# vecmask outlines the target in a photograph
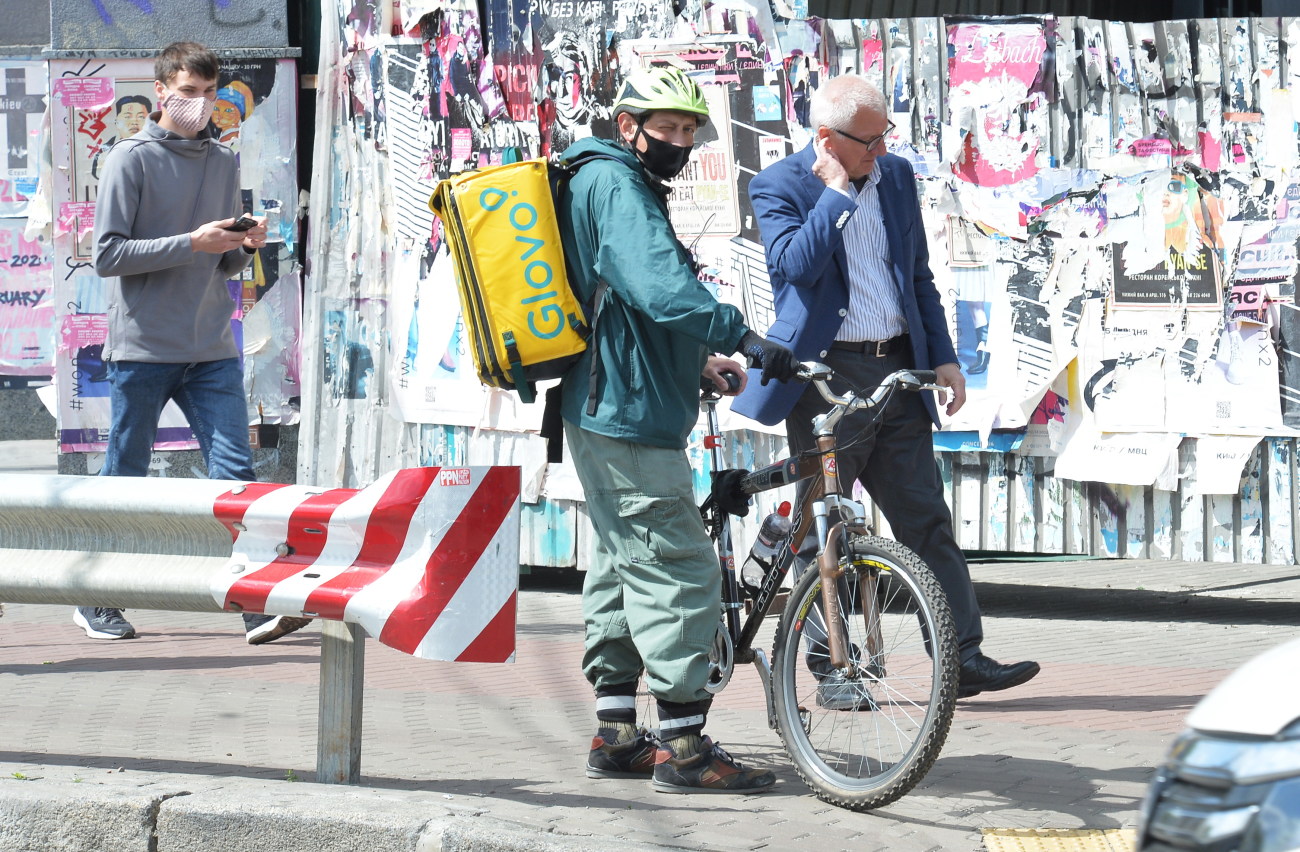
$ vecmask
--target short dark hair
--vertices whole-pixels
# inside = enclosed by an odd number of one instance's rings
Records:
[[[177,42],[167,45],[155,61],[155,79],[165,85],[169,84],[180,71],[184,70],[197,77],[207,80],[216,80],[220,70],[220,60],[212,50],[196,42]]]
[[[153,107],[151,100],[147,97],[142,95],[129,95],[119,98],[115,103],[114,113],[120,113],[125,106],[133,103],[141,105],[148,111],[152,111]]]

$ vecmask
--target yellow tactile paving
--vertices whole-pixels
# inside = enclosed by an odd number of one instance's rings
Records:
[[[989,852],[1133,852],[1136,846],[1136,831],[1129,829],[982,829],[985,849]]]

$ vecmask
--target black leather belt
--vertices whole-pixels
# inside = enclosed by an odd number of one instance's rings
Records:
[[[852,352],[873,357],[882,357],[906,351],[909,344],[909,335],[904,334],[886,340],[853,342],[841,341],[833,341],[829,347],[835,350]]]

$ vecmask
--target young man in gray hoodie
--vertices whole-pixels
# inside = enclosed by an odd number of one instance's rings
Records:
[[[155,93],[159,106],[139,133],[114,145],[105,163],[96,201],[94,234],[96,271],[108,286],[108,328],[104,354],[111,390],[111,424],[102,476],[146,476],[162,410],[173,399],[185,415],[199,443],[211,479],[254,480],[248,433],[249,422],[240,358],[230,323],[235,306],[227,286],[266,242],[267,231],[263,219],[239,231],[240,185],[236,155],[217,141],[210,123],[218,89],[219,59],[210,49],[192,42],[177,42],[165,48],[155,62]],[[74,622],[97,639],[132,638],[136,633],[117,608],[81,607],[74,611]],[[268,642],[304,626],[309,619],[245,614],[249,644]]]

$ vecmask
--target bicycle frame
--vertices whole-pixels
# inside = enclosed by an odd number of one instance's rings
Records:
[[[851,674],[858,665],[851,659],[838,604],[840,545],[846,533],[868,533],[865,505],[844,496],[837,473],[835,429],[846,415],[857,410],[877,408],[896,387],[909,390],[947,390],[935,384],[934,372],[917,370],[899,371],[887,376],[870,396],[831,394],[826,383],[834,373],[824,365],[808,362],[803,369],[808,381],[813,381],[832,408],[812,421],[817,450],[783,459],[746,475],[740,484],[747,494],[759,493],[815,477],[794,510],[792,534],[765,575],[748,617],[741,624],[740,613],[743,604],[735,572],[735,559],[729,516],[712,506],[712,517],[708,515],[709,500],[705,505],[705,520],[711,536],[716,540],[723,585],[723,613],[734,662],[754,662],[769,698],[769,724],[774,727],[776,722],[770,696],[770,666],[763,651],[752,644],[810,530],[817,535],[816,567],[821,577],[822,612],[827,614],[827,641],[831,666]],[[716,411],[719,394],[705,391],[700,399],[705,409],[707,432],[704,441],[714,471],[723,469],[722,442]],[[869,626],[866,647],[868,665],[880,655],[882,643],[878,619],[874,619],[875,585],[869,581],[861,586],[860,601]],[[831,522],[831,511],[836,511],[837,519]]]

